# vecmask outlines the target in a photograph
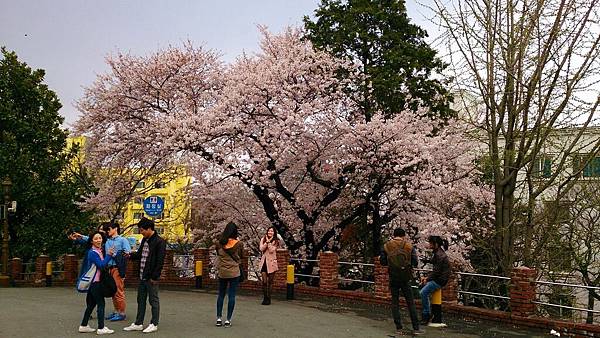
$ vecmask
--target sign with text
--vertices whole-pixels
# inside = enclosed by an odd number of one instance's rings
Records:
[[[164,209],[164,201],[161,197],[157,196],[151,196],[144,199],[143,206],[145,213],[150,216],[156,216],[161,215]]]

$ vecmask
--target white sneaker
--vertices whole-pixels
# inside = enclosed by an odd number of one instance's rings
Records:
[[[134,323],[133,323],[129,326],[122,329],[125,331],[142,331],[143,329],[143,325],[137,325]]]
[[[156,332],[158,329],[158,327],[151,323],[146,327],[147,328],[143,330],[143,333],[149,333]]]
[[[105,327],[96,331],[97,335],[101,335],[110,334],[114,333],[114,330],[112,330],[105,326]]]
[[[88,333],[95,332],[96,330],[92,328],[88,325],[86,326],[79,326],[78,332],[83,333]]]

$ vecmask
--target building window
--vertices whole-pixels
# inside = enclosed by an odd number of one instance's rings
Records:
[[[155,188],[163,188],[165,187],[165,183],[160,181],[159,181],[155,183]]]
[[[135,188],[137,189],[141,189],[145,188],[145,182],[143,181],[141,181],[137,183]]]
[[[582,174],[584,178],[599,177],[600,177],[600,157],[595,157],[590,159],[590,160],[585,166],[583,170]]]
[[[580,177],[585,178],[600,178],[600,157],[595,157],[589,158],[590,154],[580,154],[575,156],[574,163],[574,168],[575,172],[580,171]]]
[[[139,212],[135,212],[133,216],[134,219],[138,220],[143,218],[143,213]]]
[[[533,160],[532,176],[535,178],[550,178],[552,174],[552,157],[546,155],[542,155]]]

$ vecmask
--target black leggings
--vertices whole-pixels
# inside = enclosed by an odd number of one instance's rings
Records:
[[[97,306],[98,327],[96,328],[100,329],[104,328],[105,302],[100,283],[98,282],[93,282],[90,287],[87,294],[86,299],[86,303],[87,305],[82,322],[81,321],[81,326],[87,326],[91,314],[95,306]]]

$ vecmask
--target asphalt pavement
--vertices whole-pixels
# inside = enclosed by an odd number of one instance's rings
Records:
[[[128,319],[123,322],[106,322],[106,326],[116,331],[109,337],[134,337],[139,336],[162,337],[382,337],[396,337],[393,323],[387,308],[380,305],[368,305],[350,302],[340,303],[329,300],[318,301],[309,299],[286,301],[282,295],[274,299],[272,305],[262,306],[259,294],[243,293],[237,297],[231,328],[218,327],[214,325],[216,314],[216,295],[214,290],[189,291],[159,290],[161,308],[159,328],[157,333],[124,332],[123,328],[133,322],[137,306],[135,289],[126,289]],[[77,293],[74,288],[53,287],[49,288],[0,288],[0,338],[16,337],[74,337],[97,336],[93,333],[78,333],[77,329],[81,320],[85,306],[85,295]],[[516,328],[492,322],[484,322],[452,317],[446,317],[448,327],[442,329],[425,327],[426,334],[420,337],[466,338],[475,337],[549,337],[547,333],[524,328]],[[402,314],[405,327],[411,327],[407,313],[404,308]],[[107,299],[106,312],[112,312],[112,301]],[[148,304],[145,326],[150,318],[150,308]],[[97,322],[93,318],[89,325],[96,328]],[[227,303],[226,299],[224,309],[225,314]]]

